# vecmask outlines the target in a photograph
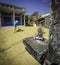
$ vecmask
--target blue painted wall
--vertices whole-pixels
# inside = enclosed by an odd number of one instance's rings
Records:
[[[11,17],[4,17],[4,21],[2,21],[2,26],[13,26],[13,22],[11,21]],[[15,17],[15,20],[19,20],[18,21],[17,25],[21,25],[20,18],[21,17]]]

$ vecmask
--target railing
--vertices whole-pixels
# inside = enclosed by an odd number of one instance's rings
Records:
[[[0,5],[0,9],[3,10],[13,10],[15,9],[11,7],[1,6]]]
[[[3,10],[8,10],[12,11],[10,10],[20,12],[24,12],[26,10],[23,8],[21,9],[12,7],[2,6],[0,4],[0,9]]]

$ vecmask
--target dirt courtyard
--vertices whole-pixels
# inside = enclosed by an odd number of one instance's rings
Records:
[[[12,27],[5,27],[0,29],[0,65],[41,65],[28,53],[25,49],[25,45],[24,47],[23,40],[24,38],[33,36],[38,33],[37,32],[38,27],[29,27],[21,26],[18,28],[22,30],[21,31],[14,33],[14,28]],[[49,38],[48,35],[49,34],[48,31],[50,30],[46,29],[42,29],[45,31],[44,38],[45,36],[47,40]]]

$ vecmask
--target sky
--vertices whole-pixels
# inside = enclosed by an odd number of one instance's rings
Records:
[[[50,12],[50,0],[0,0],[0,2],[5,3],[11,4],[17,6],[23,7],[26,8],[26,15],[30,15],[34,13],[33,12],[37,11],[39,15],[41,15],[46,14]]]

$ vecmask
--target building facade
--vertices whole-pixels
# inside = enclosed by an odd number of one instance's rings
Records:
[[[18,25],[25,25],[25,13],[26,11],[24,7],[20,7],[8,4],[2,3],[0,3],[0,27],[3,26],[12,26],[14,21],[17,20],[18,20]]]
[[[48,13],[41,16],[45,19],[44,22],[44,26],[48,28],[49,28],[49,24],[51,16],[50,17],[50,13]]]

